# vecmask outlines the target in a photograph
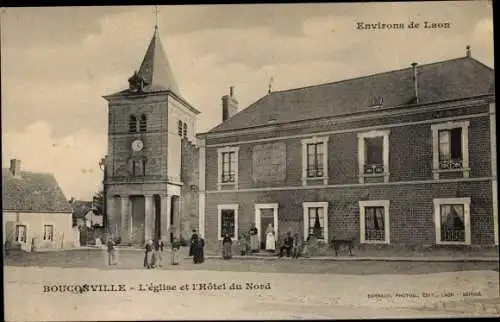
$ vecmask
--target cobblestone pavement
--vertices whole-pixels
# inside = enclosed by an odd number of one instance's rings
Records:
[[[358,275],[273,273],[191,270],[164,271],[160,270],[72,268],[7,266],[4,270],[5,284],[5,315],[7,321],[58,320],[116,320],[163,319],[294,319],[424,317],[437,317],[496,316],[492,304],[498,304],[499,285],[497,271],[472,271],[406,275]],[[97,285],[102,284],[124,284],[127,290],[123,292],[97,291],[75,292],[60,292],[60,285]],[[199,283],[205,283],[204,290],[199,290]],[[53,292],[43,292],[51,289],[59,291]],[[187,289],[181,290],[183,285],[188,285]],[[241,288],[231,287],[240,284]],[[473,295],[465,296],[466,292]]]

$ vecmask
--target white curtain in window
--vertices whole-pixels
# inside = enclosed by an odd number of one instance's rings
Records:
[[[441,227],[452,230],[457,229],[464,229],[464,209],[463,205],[441,205]]]

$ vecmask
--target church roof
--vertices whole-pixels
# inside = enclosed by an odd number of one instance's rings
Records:
[[[139,79],[143,80],[143,86],[139,92],[130,88],[131,87],[113,94],[104,96],[105,99],[116,97],[132,95],[134,96],[139,95],[167,92],[171,94],[181,102],[189,109],[197,115],[201,112],[191,105],[181,94],[170,64],[160,39],[158,29],[156,26],[155,29],[154,34],[148,46],[140,67],[129,80],[129,82],[134,79]]]
[[[72,213],[72,209],[60,187],[57,182],[56,178],[52,174],[21,171],[19,177],[14,177],[10,169],[3,168],[2,171],[3,184],[2,182],[2,211],[32,212],[39,213]]]
[[[383,107],[392,108],[413,104],[413,68],[409,67],[404,69],[392,71],[351,79],[294,89],[273,92],[261,98],[251,105],[211,130],[207,133],[228,131],[263,126],[273,124],[285,123],[317,118],[330,117],[373,111],[369,102],[378,97],[383,99]],[[418,89],[420,104],[473,97],[493,92],[494,73],[491,68],[470,57],[470,56],[417,66],[418,76]]]
[[[173,72],[162,45],[157,27],[155,27],[155,31],[142,62],[138,72],[138,76],[142,77],[147,85],[146,85],[143,92],[152,92],[168,90],[181,97],[179,89],[174,77]]]

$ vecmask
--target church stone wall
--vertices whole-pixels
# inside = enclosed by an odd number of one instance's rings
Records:
[[[181,178],[183,183],[181,195],[182,208],[181,221],[181,234],[185,239],[189,239],[192,229],[198,229],[198,185],[199,171],[198,166],[199,152],[199,148],[192,143],[185,139],[182,139],[182,146],[181,161],[182,167]]]

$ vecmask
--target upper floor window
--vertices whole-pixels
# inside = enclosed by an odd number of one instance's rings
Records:
[[[307,178],[323,177],[323,153],[324,145],[321,141],[320,143],[315,143],[307,144]]]
[[[434,178],[439,180],[439,173],[449,171],[463,171],[464,177],[468,177],[469,173],[468,140],[468,133],[469,121],[464,121],[462,122],[454,122],[435,124],[431,126],[433,141],[433,158]]]
[[[359,182],[364,184],[364,178],[367,176],[384,176],[384,182],[388,182],[389,176],[389,130],[383,131],[373,131],[361,133],[358,134],[358,154],[359,176]]]
[[[389,243],[390,239],[389,200],[372,200],[368,201],[359,201],[360,215],[360,243]]]
[[[147,159],[140,159],[142,160],[132,159],[134,160],[130,160],[130,172],[132,176],[144,176],[146,175],[147,165]]]
[[[137,119],[135,115],[130,115],[129,120],[129,132],[137,132]]]
[[[132,176],[135,176],[136,174],[136,161],[134,160],[132,161],[131,162],[131,170]]]
[[[44,225],[44,231],[43,240],[48,241],[53,241],[54,233],[54,226],[52,225]]]
[[[442,199],[434,199],[435,215],[436,243],[439,244],[470,244],[471,240],[470,223],[470,198],[444,198]]]
[[[306,185],[308,180],[315,179],[323,179],[323,183],[327,185],[328,179],[328,151],[327,145],[328,141],[328,137],[324,137],[318,138],[314,137],[310,139],[306,139],[302,140],[302,149],[303,157],[302,155],[303,171],[303,185]]]
[[[147,130],[147,118],[145,114],[142,114],[140,118],[139,129],[140,132],[146,132]]]
[[[182,137],[183,131],[183,123],[180,119],[178,122],[178,135]]]
[[[238,159],[239,147],[227,147],[225,148],[218,148],[218,187],[220,190],[220,186],[226,184],[234,184],[237,188],[238,180]]]
[[[187,137],[187,125],[185,122],[183,125],[183,136],[186,137]]]

